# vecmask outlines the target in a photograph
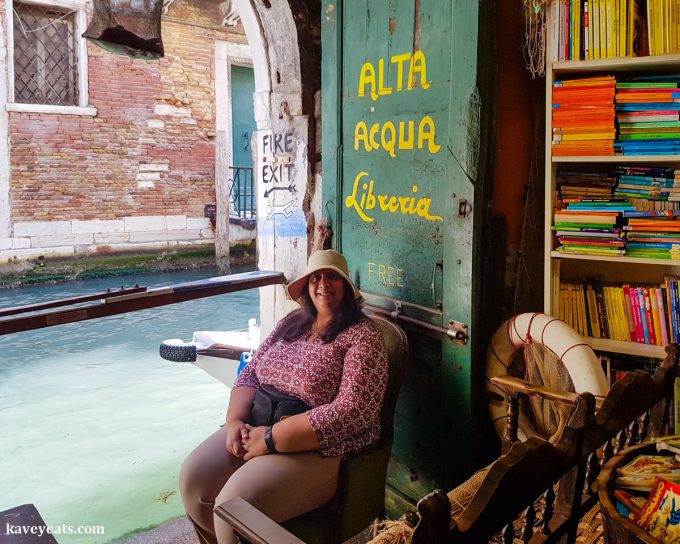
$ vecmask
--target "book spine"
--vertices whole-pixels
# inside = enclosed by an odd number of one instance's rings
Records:
[[[662,291],[662,299],[664,311],[664,316],[666,323],[667,334],[669,343],[673,342],[673,329],[671,320],[669,300],[668,285],[666,280],[661,289]]]
[[[568,10],[569,14],[568,25],[569,40],[568,59],[570,60],[574,60],[574,4],[574,0],[568,0]]]
[[[622,340],[629,341],[634,341],[634,325],[629,304],[629,299],[626,295],[623,288],[617,288],[617,293],[619,301],[619,308],[621,323],[623,334]]]
[[[554,62],[559,60],[559,40],[560,36],[559,15],[559,2],[551,2],[550,7],[550,60]]]
[[[579,331],[582,336],[588,336],[588,326],[587,317],[585,296],[582,282],[577,285],[578,314],[579,322]]]
[[[647,0],[647,21],[648,39],[649,55],[656,55],[655,41],[655,37],[656,31],[654,23],[655,12],[654,3],[655,0]]]
[[[642,293],[644,308],[646,323],[648,333],[644,336],[647,344],[656,345],[656,340],[650,297],[650,295],[648,287],[643,287],[639,289],[641,289]],[[645,322],[645,320],[643,320],[643,325]],[[641,311],[642,314],[642,308]]]
[[[597,308],[599,332],[600,332],[600,338],[609,338],[609,331],[607,326],[606,311],[603,292],[602,280],[599,278],[593,278],[593,287],[595,294]]]
[[[568,317],[572,327],[576,330],[578,330],[579,323],[578,300],[578,288],[576,284],[568,284],[568,301],[569,305],[568,312]]]
[[[564,60],[570,60],[570,49],[571,45],[570,34],[570,0],[565,0],[564,3]]]
[[[637,329],[632,302],[631,289],[629,285],[625,284],[623,287],[623,291],[626,307],[626,311],[628,323],[628,327],[631,340],[638,343]]]
[[[656,288],[656,292],[657,306],[659,318],[659,324],[661,336],[661,345],[666,346],[669,342],[668,331],[666,321],[664,304],[663,287],[660,286]]]
[[[581,39],[582,17],[582,4],[583,0],[572,0],[574,5],[574,18],[573,22],[574,28],[574,38],[575,42],[573,47],[575,60],[582,60],[582,46]]]
[[[571,320],[573,324],[572,326],[579,334],[584,335],[581,328],[580,301],[580,295],[579,288],[577,284],[569,284],[570,291],[571,313]]]
[[[677,281],[673,277],[669,282],[670,291],[669,292],[671,308],[671,314],[672,318],[671,321],[673,325],[673,332],[674,342],[678,342],[680,339],[678,324],[678,294]]]
[[[614,6],[615,0],[607,0],[606,8],[607,26],[607,50],[608,58],[613,58],[617,56],[617,33],[616,35],[617,29],[618,21]]]
[[[583,20],[582,27],[583,59],[585,60],[590,59],[589,38],[589,0],[584,0],[583,5]]]
[[[637,301],[637,306],[640,318],[640,321],[642,329],[642,339],[643,343],[648,344],[650,343],[649,337],[649,333],[644,296],[643,287],[636,287],[633,295],[636,295]]]
[[[627,55],[626,49],[627,27],[627,0],[619,0],[619,41],[618,54],[622,57]]]
[[[654,341],[652,343],[659,345],[663,345],[661,328],[660,323],[660,315],[658,309],[656,288],[652,287],[647,289],[650,302],[652,319],[653,321]]]
[[[606,7],[607,0],[599,0],[599,19],[600,41],[600,58],[608,58],[607,51],[608,53],[607,44],[608,37],[607,34],[607,11]]]
[[[600,46],[600,3],[604,0],[592,0],[592,8],[591,12],[592,16],[593,34],[593,42],[592,46],[593,52],[593,59],[600,59],[600,55],[601,51]]]
[[[617,286],[615,287],[611,287],[611,295],[613,307],[613,313],[616,324],[617,335],[616,340],[629,341],[630,339],[628,335],[628,323],[625,314],[625,303],[622,297],[622,288]]]
[[[596,58],[594,56],[594,0],[588,0],[588,59],[592,60],[592,59]]]
[[[620,340],[619,324],[616,312],[615,288],[610,286],[604,286],[603,289],[608,331],[608,338],[616,340]]]
[[[635,0],[627,0],[627,13],[626,46],[626,56],[634,56],[634,48],[633,44],[634,34],[635,6]]]

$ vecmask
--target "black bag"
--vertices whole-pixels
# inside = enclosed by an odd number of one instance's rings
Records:
[[[287,416],[297,415],[312,408],[300,399],[294,396],[286,394],[269,385],[264,385],[257,389],[251,408],[249,424],[253,426],[270,426]]]

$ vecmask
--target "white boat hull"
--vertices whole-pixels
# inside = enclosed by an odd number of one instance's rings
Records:
[[[223,331],[195,331],[191,342],[184,342],[179,339],[170,339],[161,343],[160,353],[163,358],[177,362],[190,362],[203,370],[211,376],[224,384],[229,388],[233,386],[241,363],[240,359],[243,353],[252,353],[260,345],[259,330],[254,319],[250,319],[248,330]]]

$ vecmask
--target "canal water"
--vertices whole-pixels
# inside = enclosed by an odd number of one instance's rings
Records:
[[[103,536],[62,534],[56,537],[60,544],[111,542],[184,514],[178,492],[178,472],[182,461],[191,450],[224,422],[229,389],[195,366],[163,360],[158,354],[160,341],[170,338],[190,339],[193,330],[227,330],[247,328],[248,317],[259,317],[259,294],[254,289],[95,320],[0,336],[0,511],[33,502],[49,526],[60,527],[60,532],[93,531],[92,526],[104,527]],[[93,293],[135,284],[154,287],[215,276],[216,270],[126,276],[0,291],[0,308]]]

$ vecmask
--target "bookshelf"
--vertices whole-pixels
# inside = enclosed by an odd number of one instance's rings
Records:
[[[602,276],[605,282],[616,283],[650,283],[663,282],[665,276],[680,276],[680,260],[673,260],[619,256],[604,256],[562,253],[555,251],[558,244],[552,228],[556,204],[557,174],[559,169],[584,168],[603,171],[615,165],[649,165],[670,166],[680,170],[680,155],[556,156],[552,156],[552,99],[553,83],[557,80],[602,75],[633,74],[637,75],[680,74],[680,54],[665,54],[656,56],[611,58],[595,60],[547,62],[546,73],[546,155],[545,214],[545,256],[544,311],[554,316],[560,316],[560,286],[561,282],[578,281],[589,276]],[[590,337],[586,339],[595,350],[657,358],[664,358],[665,354],[663,346]]]

